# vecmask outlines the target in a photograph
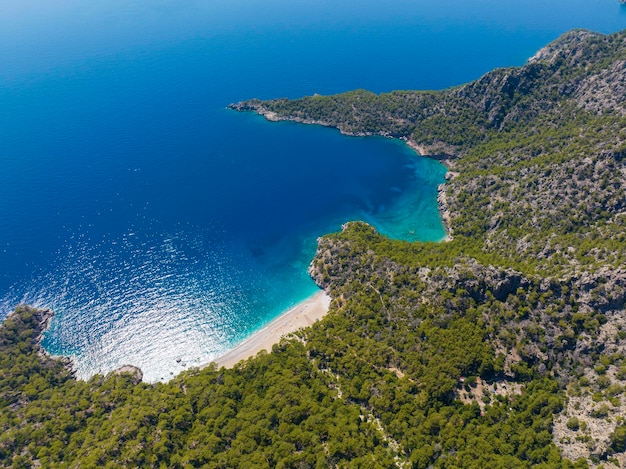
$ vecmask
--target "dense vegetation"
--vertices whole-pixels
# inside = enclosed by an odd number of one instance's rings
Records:
[[[445,158],[454,176],[447,185],[441,208],[449,212],[451,241],[443,243],[409,243],[387,239],[365,224],[353,223],[321,239],[310,273],[332,296],[331,312],[324,320],[232,369],[189,370],[167,383],[145,384],[133,372],[96,376],[87,382],[75,380],[60,362],[40,354],[37,340],[47,314],[21,305],[0,327],[0,466],[9,467],[496,467],[610,467],[622,464],[626,445],[626,407],[623,402],[626,385],[626,298],[624,189],[626,144],[625,33],[606,36],[576,30],[542,50],[523,68],[497,70],[470,84],[440,92],[397,92],[380,95],[359,91],[328,97],[241,103],[235,108],[260,112],[271,118],[328,124],[351,134],[381,134],[402,138],[423,151]]]

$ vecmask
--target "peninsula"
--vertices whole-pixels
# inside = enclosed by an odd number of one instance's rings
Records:
[[[329,315],[274,345],[270,351],[227,368],[216,365],[186,371],[167,383],[139,384],[131,373],[114,373],[84,381],[75,380],[60,363],[40,354],[36,339],[43,326],[39,312],[22,306],[0,326],[0,466],[5,467],[442,467],[622,468],[626,462],[626,99],[626,32],[604,35],[576,29],[543,48],[522,67],[497,69],[470,83],[442,91],[400,91],[376,94],[361,90],[337,95],[263,101],[253,100],[231,105],[236,110],[257,112],[271,119],[330,125],[349,135],[381,135],[404,140],[425,155],[442,159],[454,175],[444,187],[453,239],[444,243],[412,243],[388,239],[363,222],[347,223],[342,231],[321,238],[309,272],[332,299]]]

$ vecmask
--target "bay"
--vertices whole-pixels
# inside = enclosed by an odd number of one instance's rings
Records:
[[[287,123],[271,124],[257,116],[227,111],[226,104],[249,98],[295,97],[364,88],[379,92],[395,89],[439,89],[469,81],[497,66],[520,65],[540,47],[572,27],[583,27],[607,33],[626,27],[626,10],[613,0],[539,2],[483,1],[467,2],[365,1],[356,6],[348,1],[140,1],[97,0],[88,4],[76,0],[0,2],[0,319],[20,301],[54,309],[57,314],[43,342],[48,352],[72,356],[81,378],[129,363],[142,368],[148,381],[164,380],[183,369],[176,359],[189,365],[202,364],[221,354],[280,313],[317,290],[305,272],[319,235],[338,230],[347,220],[364,219],[389,236],[411,240],[440,240],[444,234],[435,204],[436,186],[443,181],[445,167],[417,157],[401,143],[381,138],[348,138],[333,130]]]

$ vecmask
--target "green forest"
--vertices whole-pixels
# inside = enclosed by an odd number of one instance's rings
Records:
[[[360,90],[333,96],[306,97],[299,100],[246,101],[230,107],[281,119],[332,126],[349,135],[382,135],[405,140],[423,154],[443,160],[450,170],[439,204],[448,221],[449,242],[412,243],[385,238],[369,225],[355,221],[320,239],[309,272],[332,299],[329,315],[309,328],[300,330],[265,352],[230,369],[210,367],[185,371],[167,383],[145,384],[133,372],[116,372],[84,381],[75,379],[67,362],[48,357],[38,344],[51,312],[20,305],[0,326],[0,467],[299,468],[499,468],[528,467],[549,468],[622,467],[626,445],[626,194],[626,33],[606,35],[574,30],[547,46],[523,67],[499,69],[465,85],[437,92],[401,91],[378,95]]]

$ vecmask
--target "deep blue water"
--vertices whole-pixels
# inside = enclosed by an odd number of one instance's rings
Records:
[[[626,27],[626,11],[616,0],[494,1],[366,1],[356,4],[344,0],[254,1],[108,0],[0,1],[0,318],[21,301],[54,308],[57,314],[43,344],[51,353],[72,355],[82,378],[129,363],[140,366],[150,382],[180,371],[179,357],[190,366],[208,362],[317,288],[305,273],[319,235],[338,230],[345,221],[364,218],[388,235],[405,239],[440,240],[444,234],[436,209],[436,189],[446,170],[436,162],[418,158],[401,143],[381,138],[348,138],[331,129],[285,123],[272,124],[257,116],[227,111],[225,105],[246,98],[294,97],[364,88],[379,92],[395,89],[438,89],[470,81],[497,66],[520,65],[540,47],[570,28],[581,27],[609,33]]]

